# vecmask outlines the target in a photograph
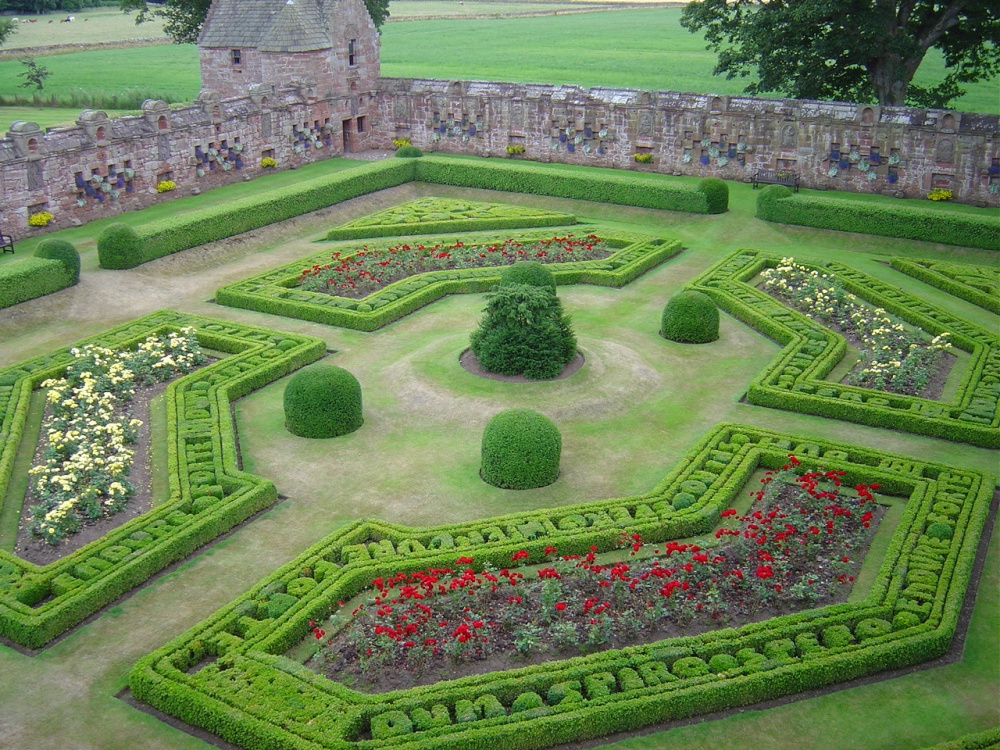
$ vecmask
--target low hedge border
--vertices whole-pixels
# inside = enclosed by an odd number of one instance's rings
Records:
[[[577,219],[571,214],[519,206],[439,198],[426,198],[413,201],[348,222],[330,230],[324,239],[334,241],[393,236],[493,230],[519,229],[549,226],[565,226],[575,224]]]
[[[992,497],[993,476],[850,444],[793,436],[746,425],[720,424],[690,450],[678,465],[648,494],[418,530],[376,521],[357,521],[328,536],[199,625],[140,660],[129,675],[134,696],[166,713],[247,748],[538,748],[602,736],[670,720],[759,702],[935,658],[946,651],[954,633]],[[866,599],[701,634],[382,694],[362,694],[310,671],[281,654],[309,634],[310,620],[324,620],[335,602],[355,596],[377,576],[454,565],[457,556],[474,556],[476,565],[510,567],[513,552],[526,549],[525,565],[543,562],[545,546],[556,545],[562,554],[614,549],[622,533],[639,532],[648,542],[683,537],[711,529],[757,467],[778,468],[791,451],[807,469],[819,466],[845,470],[844,483],[879,481],[883,493],[910,498]],[[694,505],[676,511],[669,500],[696,481],[706,488]],[[946,541],[926,536],[933,523],[948,523],[954,534]]]
[[[1000,295],[997,291],[999,275],[995,267],[976,266],[929,259],[908,259],[896,256],[890,259],[892,268],[992,312],[1000,315]]]
[[[324,251],[220,288],[216,292],[215,301],[219,304],[364,331],[374,331],[450,294],[486,292],[498,283],[505,266],[429,272],[400,280],[360,300],[294,289],[303,268],[330,261],[330,250]],[[559,285],[583,283],[615,287],[623,286],[681,251],[681,242],[586,225],[582,230],[606,239],[615,252],[607,259],[554,264],[547,264]],[[551,233],[541,233],[536,231],[498,236],[494,234],[463,235],[462,239],[467,245],[490,242],[511,237],[525,243],[552,237]],[[455,241],[455,237],[438,239],[421,239],[426,243]]]
[[[101,268],[118,269],[132,268],[154,259],[284,220],[356,197],[413,181],[543,195],[641,207],[710,214],[708,195],[699,189],[641,175],[594,173],[561,170],[523,162],[503,164],[425,156],[419,159],[388,159],[319,177],[238,200],[146,224],[138,231],[141,250],[132,258],[100,258]],[[712,192],[714,212],[718,212],[718,196]]]
[[[229,403],[325,355],[325,343],[315,338],[163,310],[86,339],[77,345],[98,344],[115,349],[128,348],[150,336],[191,325],[201,346],[228,354],[223,358],[170,384],[166,392],[170,500],[46,567],[32,564],[0,549],[0,635],[28,648],[39,648],[171,564],[276,501],[276,489],[270,481],[239,471]],[[59,376],[72,358],[68,348],[0,370],[0,499],[6,494],[20,440],[35,438],[24,433],[31,393],[45,379]]]
[[[933,335],[949,332],[954,346],[970,354],[965,375],[950,403],[865,389],[822,380],[846,354],[845,339],[752,286],[750,281],[765,268],[778,266],[781,256],[754,250],[740,250],[715,264],[686,286],[711,295],[720,308],[784,346],[781,352],[750,382],[746,398],[754,404],[915,433],[990,448],[1000,447],[1000,336],[853,268],[837,262],[804,265],[837,277],[848,291]]]
[[[1000,251],[1000,220],[992,216],[975,216],[964,213],[955,213],[912,205],[889,205],[793,192],[785,186],[772,185],[763,189],[758,196],[756,206],[756,217],[768,221],[828,229],[918,240]]]
[[[28,257],[0,266],[0,309],[61,290],[77,283],[73,273],[61,262],[57,260],[34,257]]]

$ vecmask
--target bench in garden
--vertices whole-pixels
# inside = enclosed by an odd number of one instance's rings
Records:
[[[2,248],[4,253],[11,252],[13,255],[14,251],[14,242],[12,237],[4,234],[0,234],[0,248]]]
[[[796,193],[799,188],[799,174],[783,170],[758,170],[753,174],[752,181],[752,186],[754,190],[761,184],[778,184],[793,187]]]

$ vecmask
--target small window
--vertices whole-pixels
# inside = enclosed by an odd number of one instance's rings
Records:
[[[355,66],[357,63],[357,39],[350,39],[348,42],[348,62],[349,66]]]
[[[235,66],[241,65],[242,61],[242,54],[240,49],[231,49],[230,53],[231,57],[232,64]]]
[[[366,125],[364,116],[359,116],[357,119],[357,132],[361,133],[365,132]]]

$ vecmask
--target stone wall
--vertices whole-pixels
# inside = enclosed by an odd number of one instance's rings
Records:
[[[381,147],[389,146],[393,138],[408,138],[423,150],[507,157],[508,146],[523,147],[525,159],[748,181],[757,169],[786,170],[799,173],[802,186],[923,198],[932,187],[952,189],[956,201],[1000,207],[1000,117],[959,112],[838,103],[597,88],[469,81],[381,78],[378,89],[377,124]],[[637,164],[635,154],[650,154],[650,164]]]
[[[146,101],[142,115],[109,119],[104,112],[85,110],[74,127],[56,128],[43,132],[32,122],[16,122],[0,143],[0,232],[19,238],[79,224],[182,195],[260,175],[262,157],[273,157],[281,170],[369,147],[370,129],[367,122],[376,92],[364,91],[330,99],[315,99],[307,86],[280,90],[257,84],[248,96],[222,100],[204,93],[195,104],[175,109],[160,101]],[[28,216],[43,211],[51,212],[55,218],[46,228],[30,228]],[[158,194],[156,185],[167,180],[175,183],[175,190]]]

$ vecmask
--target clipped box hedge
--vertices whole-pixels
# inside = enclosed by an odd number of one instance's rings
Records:
[[[978,216],[923,207],[912,203],[892,205],[793,192],[785,186],[771,185],[763,189],[757,197],[756,217],[768,221],[827,229],[917,240],[1000,251],[1000,219],[993,215]]]
[[[497,285],[506,266],[460,269],[429,272],[400,280],[360,300],[297,289],[295,285],[303,269],[330,261],[330,249],[320,252],[216,290],[215,301],[219,304],[364,331],[374,331],[449,294],[485,292]],[[600,260],[547,264],[559,285],[586,283],[619,288],[681,251],[680,242],[585,224],[581,231],[596,234],[607,241],[614,251],[610,257]],[[552,237],[552,233],[535,232],[502,235],[464,235],[461,240],[467,245],[497,241],[512,238],[525,243]],[[438,240],[421,238],[422,243],[431,244]],[[439,240],[445,242],[455,241],[451,238]]]
[[[992,312],[1000,315],[1000,272],[994,267],[976,266],[929,259],[909,259],[896,256],[890,259],[892,268]]]
[[[572,172],[528,163],[501,163],[431,157],[417,159],[389,159],[326,175],[179,216],[148,223],[138,230],[139,245],[131,258],[100,257],[101,268],[118,269],[132,268],[154,259],[284,220],[356,197],[414,181],[534,194],[697,213],[719,212],[719,192],[706,188],[707,192],[643,175]]]
[[[749,282],[765,268],[778,266],[781,256],[754,250],[739,250],[715,264],[686,286],[712,296],[720,308],[782,345],[782,351],[751,381],[746,399],[755,404],[903,431],[991,448],[1000,448],[1000,338],[995,331],[987,330],[864,273],[838,262],[803,265],[836,277],[848,292],[893,314],[933,336],[948,332],[953,346],[970,354],[964,375],[951,402],[887,393],[824,380],[847,352],[843,337],[755,288]]]
[[[162,711],[246,748],[483,749],[541,748],[769,700],[933,659],[946,652],[954,634],[992,497],[994,476],[849,444],[792,436],[746,425],[719,424],[649,494],[422,529],[362,520],[339,529],[198,625],[137,662],[129,678],[134,696]],[[365,694],[335,682],[282,655],[309,634],[311,620],[324,621],[334,603],[355,596],[377,576],[455,565],[457,557],[473,557],[477,566],[510,567],[514,551],[526,550],[525,565],[543,562],[549,544],[566,554],[614,550],[622,533],[638,533],[652,543],[711,530],[756,469],[780,467],[792,451],[804,468],[843,469],[845,483],[879,482],[883,494],[909,498],[866,598],[710,632],[380,694]],[[707,487],[694,505],[678,510],[670,500],[694,479]],[[946,541],[926,535],[931,524],[947,524],[954,533]]]
[[[0,266],[0,309],[52,293],[76,284],[78,280],[71,269],[58,260],[36,257],[30,257],[10,262]]]
[[[239,470],[229,403],[325,355],[326,346],[320,339],[164,310],[140,318],[78,343],[97,344],[117,350],[132,347],[149,336],[192,326],[202,347],[225,353],[223,358],[171,383],[167,390],[168,468],[171,498],[55,562],[41,567],[24,561],[6,550],[0,550],[0,635],[29,648],[39,648],[165,568],[277,500],[272,482]],[[45,378],[59,377],[73,357],[67,348],[0,370],[0,499],[7,492],[20,442],[37,440],[37,434],[26,434],[25,428],[32,392]]]

